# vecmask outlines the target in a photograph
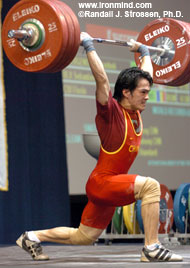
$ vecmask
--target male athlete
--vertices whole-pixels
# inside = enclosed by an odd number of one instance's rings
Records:
[[[145,109],[152,82],[152,77],[153,71],[149,52],[146,46],[134,41],[131,51],[141,53],[141,69],[137,68],[131,68],[123,70],[119,75],[115,85],[115,89],[113,97],[110,88],[109,82],[102,63],[95,50],[90,36],[86,33],[81,33],[81,43],[86,51],[90,67],[96,82],[96,103],[97,107],[96,124],[101,142],[100,155],[96,166],[89,178],[86,187],[87,196],[89,200],[83,212],[79,228],[59,227],[46,230],[26,232],[20,236],[16,242],[19,246],[25,250],[32,256],[34,260],[46,260],[50,258],[43,254],[40,243],[44,241],[77,245],[85,245],[92,244],[101,234],[110,222],[115,211],[115,207],[127,205],[132,203],[139,199],[143,200],[141,210],[145,234],[145,244],[142,250],[141,257],[141,262],[174,261],[182,261],[182,257],[173,253],[161,245],[158,239],[159,206],[160,198],[160,184],[153,178],[127,174],[129,169],[136,157],[139,149],[143,127],[140,113]]]

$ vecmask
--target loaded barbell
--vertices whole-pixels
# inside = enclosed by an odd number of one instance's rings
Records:
[[[2,40],[4,51],[11,62],[18,68],[24,71],[31,72],[56,72],[60,71],[70,64],[76,55],[80,45],[80,28],[78,20],[76,16],[69,6],[59,0],[21,0],[10,9],[3,23],[2,32]],[[190,81],[189,71],[190,63],[190,24],[172,19],[165,18],[156,20],[149,23],[142,31],[136,40],[146,45],[150,51],[154,72],[154,83],[163,84],[173,86],[178,86],[186,84]],[[94,42],[105,44],[110,44],[130,47],[132,43],[116,40],[110,40],[98,38],[93,38]],[[135,60],[138,66],[140,63],[139,54],[135,52]]]

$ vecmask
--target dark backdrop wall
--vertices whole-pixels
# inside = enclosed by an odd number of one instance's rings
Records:
[[[52,74],[33,74],[24,72],[17,69],[10,63],[4,54],[4,77],[6,96],[6,117],[7,127],[8,149],[9,192],[0,192],[0,244],[14,243],[16,239],[23,231],[49,228],[61,225],[69,226],[70,221],[66,155],[65,138],[64,112],[62,88],[62,79],[60,73]],[[3,0],[2,21],[10,8],[18,1],[15,0]]]

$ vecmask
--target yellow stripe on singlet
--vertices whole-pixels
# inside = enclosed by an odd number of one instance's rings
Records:
[[[132,126],[134,132],[136,136],[140,136],[141,135],[143,130],[143,126],[141,116],[139,111],[137,111],[138,116],[140,121],[141,130],[138,134],[135,130],[134,125],[128,112],[127,113],[128,116]]]
[[[125,134],[124,139],[122,144],[119,148],[119,149],[113,152],[109,152],[104,149],[102,145],[101,146],[102,151],[108,154],[115,154],[119,152],[123,147],[126,141],[127,137],[127,121],[126,114],[123,108],[122,110],[124,115],[125,125]]]

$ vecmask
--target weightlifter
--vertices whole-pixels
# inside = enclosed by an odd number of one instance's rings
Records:
[[[52,229],[26,232],[21,235],[16,242],[19,246],[28,252],[34,260],[47,260],[50,258],[42,252],[41,242],[51,242],[76,245],[85,245],[92,244],[101,234],[110,222],[115,211],[115,207],[127,205],[132,203],[139,199],[142,199],[142,210],[141,210],[145,234],[145,244],[142,250],[141,257],[141,262],[174,261],[182,261],[182,257],[173,253],[160,244],[158,237],[159,207],[160,195],[160,185],[155,179],[138,175],[130,175],[128,172],[137,155],[140,145],[143,127],[141,116],[141,112],[145,109],[153,79],[152,80],[153,71],[149,52],[146,46],[134,41],[131,50],[133,52],[139,52],[141,55],[141,68],[131,68],[121,71],[116,82],[113,97],[110,88],[109,81],[100,58],[97,54],[90,36],[86,33],[81,33],[81,43],[86,51],[87,57],[91,70],[96,82],[96,104],[97,108],[96,123],[101,142],[100,155],[96,166],[90,176],[86,185],[86,190],[88,198],[88,202],[83,212],[79,228],[57,227]]]

